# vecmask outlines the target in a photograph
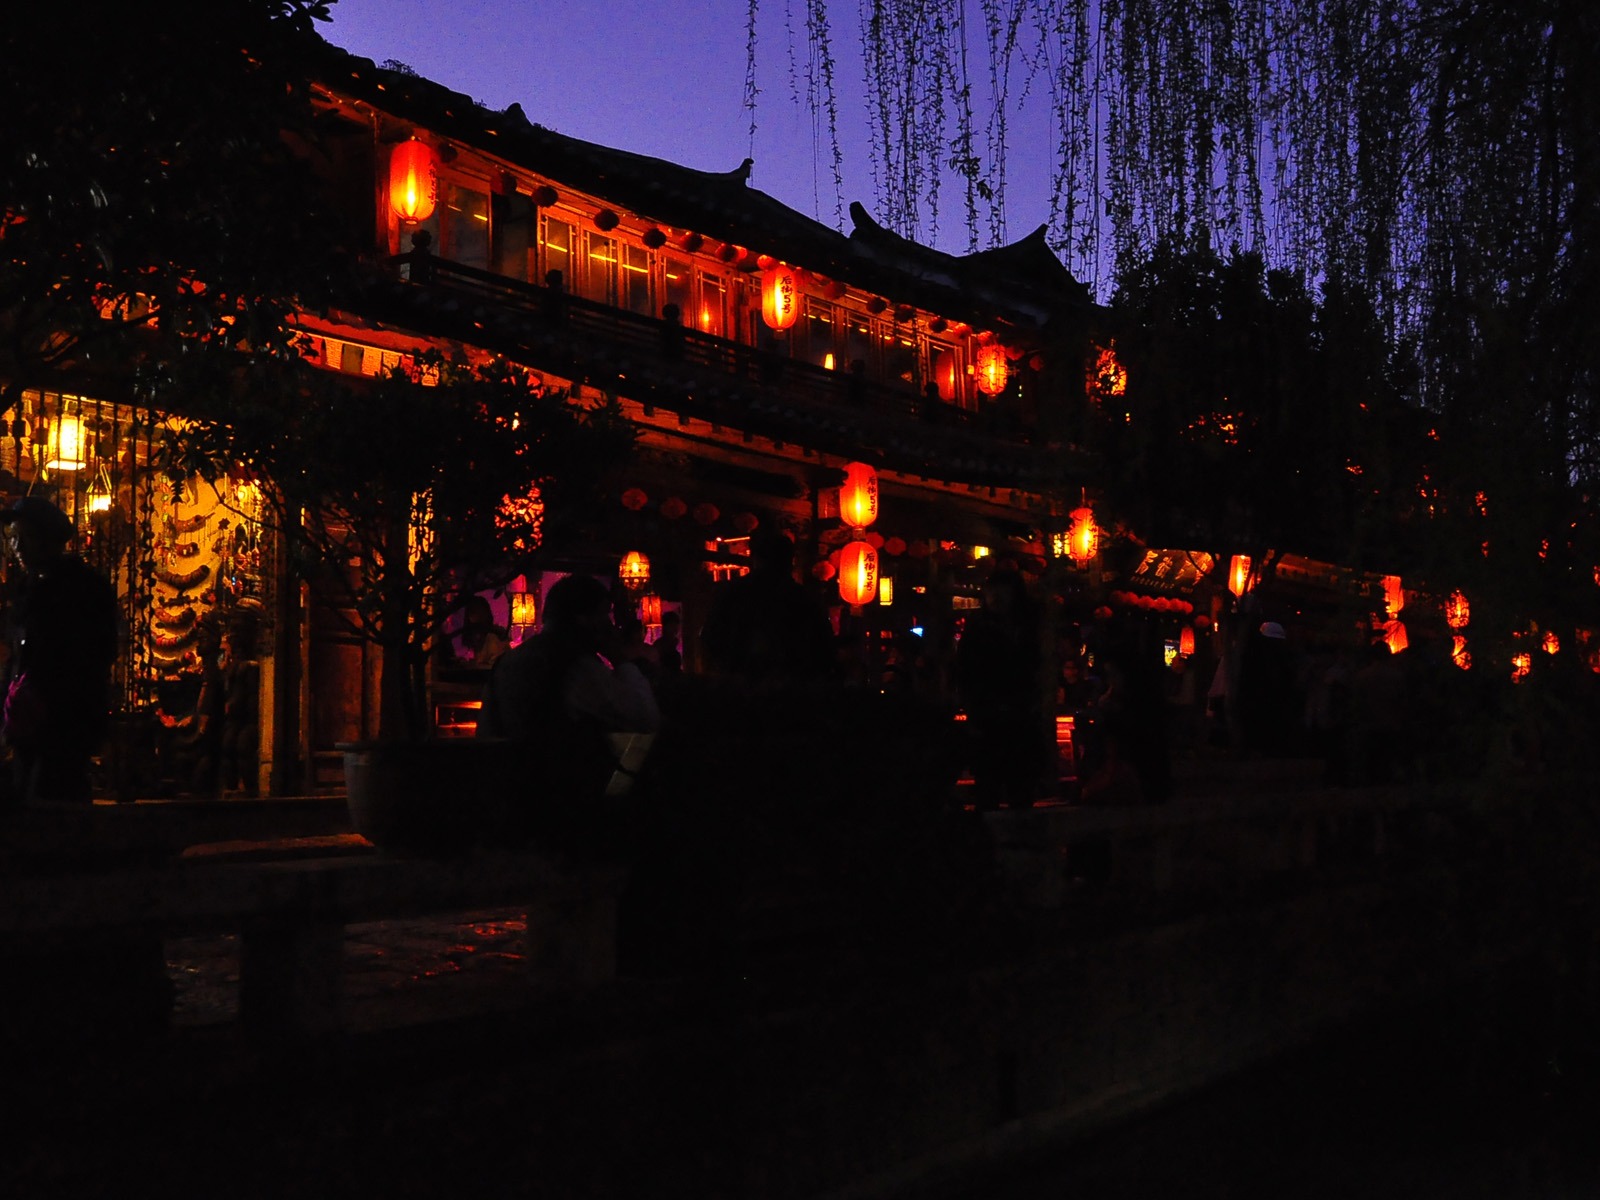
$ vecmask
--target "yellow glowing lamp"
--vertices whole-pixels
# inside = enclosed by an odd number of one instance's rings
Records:
[[[1080,569],[1086,568],[1098,550],[1099,533],[1092,509],[1083,505],[1069,514],[1071,522],[1067,549],[1069,555]]]
[[[979,391],[989,396],[999,395],[1005,388],[1008,376],[1008,365],[1004,350],[999,344],[991,342],[980,347],[977,356],[975,368],[976,374],[976,385]]]
[[[105,467],[103,463],[98,469],[95,476],[86,493],[88,512],[93,513],[107,512],[111,509],[113,501],[112,487]]]
[[[1238,554],[1231,556],[1228,579],[1228,589],[1236,597],[1242,597],[1249,587],[1252,564],[1250,557],[1245,555]]]
[[[798,316],[800,296],[797,273],[787,265],[779,264],[766,271],[762,284],[762,316],[768,327],[776,331],[784,331],[793,326]]]
[[[532,627],[537,622],[537,595],[532,592],[512,592],[510,596],[510,622],[512,626],[522,628]]]
[[[869,464],[853,462],[845,466],[845,480],[840,489],[840,519],[853,528],[865,528],[877,519],[879,507],[879,486],[877,474]]]
[[[618,577],[625,587],[631,590],[641,590],[648,584],[650,577],[650,563],[647,555],[635,550],[630,550],[623,556],[618,569]]]
[[[390,161],[390,203],[395,215],[403,222],[419,222],[427,220],[435,210],[438,193],[438,156],[432,147],[416,139],[411,139],[395,147]]]
[[[1466,597],[1461,591],[1457,590],[1448,598],[1445,604],[1445,616],[1448,627],[1454,630],[1464,629],[1470,622],[1470,606]]]
[[[877,590],[878,576],[878,552],[866,541],[855,541],[842,548],[839,561],[839,586],[841,598],[848,604],[854,607],[864,605],[872,601]]]
[[[894,578],[889,575],[882,575],[878,582],[878,601],[881,606],[892,606],[894,598]]]
[[[83,423],[79,416],[62,414],[57,420],[51,432],[45,466],[47,470],[78,471],[85,466],[84,451]]]

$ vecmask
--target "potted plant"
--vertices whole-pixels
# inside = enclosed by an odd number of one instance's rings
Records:
[[[377,743],[347,747],[346,770],[358,829],[379,841],[396,832],[372,809],[364,788],[379,778],[416,784],[408,830],[395,836],[420,848],[445,848],[473,837],[437,812],[441,799],[462,800],[463,765],[447,766],[445,795],[426,794],[431,761],[440,755],[486,757],[492,747],[430,738],[426,693],[428,657],[449,620],[474,592],[503,586],[536,565],[545,547],[571,542],[602,478],[628,455],[634,433],[613,402],[578,404],[565,392],[543,389],[530,371],[499,358],[472,363],[422,353],[374,378],[339,375],[296,364],[248,368],[253,380],[235,378],[229,403],[202,403],[174,435],[169,450],[174,468],[212,474],[226,467],[263,480],[268,509],[287,543],[296,575],[310,582],[351,633],[380,650]]]

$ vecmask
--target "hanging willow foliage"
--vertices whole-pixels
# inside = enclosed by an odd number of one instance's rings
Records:
[[[1595,139],[1600,15],[1588,0],[1104,0],[856,0],[876,207],[888,228],[925,242],[938,237],[945,180],[962,189],[967,248],[1007,240],[1007,181],[1018,117],[1050,108],[1048,237],[1069,268],[1104,298],[1121,271],[1163,245],[1253,252],[1316,287],[1332,280],[1372,297],[1399,344],[1485,346],[1495,321],[1543,328],[1552,361],[1539,365],[1540,384],[1571,398],[1575,379],[1596,370],[1595,356],[1560,351],[1557,334],[1577,336],[1596,282],[1591,244],[1600,225]],[[840,175],[830,3],[804,0],[808,51],[803,92]],[[1445,385],[1439,355],[1422,354],[1430,393]]]

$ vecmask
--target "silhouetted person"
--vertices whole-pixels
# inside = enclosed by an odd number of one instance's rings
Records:
[[[23,586],[11,609],[3,734],[12,751],[16,797],[26,803],[46,801],[90,802],[89,764],[109,725],[109,679],[117,641],[116,593],[106,579],[65,548],[76,532],[72,522],[58,507],[41,497],[25,496],[0,515],[11,553],[24,574]]]
[[[491,605],[483,596],[475,594],[467,599],[463,608],[463,622],[460,634],[466,664],[480,668],[490,668],[509,647],[507,631],[495,624]]]
[[[526,750],[527,832],[569,835],[585,821],[579,807],[599,800],[617,764],[607,734],[623,732],[655,733],[661,717],[652,689],[636,662],[621,657],[621,638],[613,622],[611,596],[605,585],[586,575],[570,575],[553,584],[546,598],[542,630],[502,655],[492,670],[478,725],[478,736],[514,739]]]
[[[973,773],[979,808],[994,809],[1003,804],[1026,808],[1034,801],[1044,761],[1039,625],[1034,606],[1018,573],[1000,570],[990,577],[983,586],[982,607],[969,617],[957,649],[956,680],[971,743]]]
[[[660,678],[665,681],[681,674],[683,666],[681,642],[681,619],[677,611],[667,611],[662,614],[660,636],[651,644]]]
[[[1238,678],[1240,717],[1246,747],[1263,755],[1280,756],[1294,748],[1303,707],[1297,700],[1295,682],[1296,671],[1285,629],[1278,622],[1266,621],[1249,634],[1242,651]]]
[[[719,586],[701,635],[701,645],[711,672],[739,681],[752,689],[774,690],[825,679],[831,674],[834,651],[831,625],[818,604],[792,574],[793,544],[786,536],[765,533],[752,538],[750,573]]]

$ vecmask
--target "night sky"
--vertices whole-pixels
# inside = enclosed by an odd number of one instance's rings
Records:
[[[587,0],[337,0],[323,33],[331,42],[377,62],[395,58],[435,81],[498,109],[518,101],[530,120],[565,134],[711,171],[727,171],[753,156],[752,186],[829,225],[838,225],[825,136],[814,139],[811,118],[792,99],[789,27],[803,39],[803,11],[794,0],[767,0],[761,5],[757,59],[757,128],[753,150],[743,100],[746,65],[746,5],[738,0]],[[842,201],[860,200],[875,214],[859,47],[857,5],[836,0],[832,14],[845,183]],[[1024,114],[1012,120],[1008,241],[1022,237],[1048,217],[1042,172],[1051,160],[1048,135]],[[940,222],[939,248],[961,253],[966,247],[957,193],[950,191]]]

